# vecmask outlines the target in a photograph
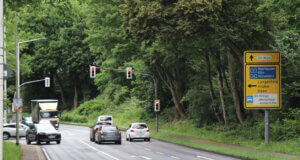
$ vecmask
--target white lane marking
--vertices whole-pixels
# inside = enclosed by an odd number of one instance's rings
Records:
[[[119,160],[119,159],[105,152],[101,151],[90,145],[86,143],[81,140],[80,141],[80,142],[86,145],[92,149],[105,155],[115,160]]]
[[[143,156],[139,156],[142,158],[149,160],[153,159],[148,157]]]
[[[51,159],[47,152],[45,148],[42,147],[42,150],[47,160],[51,160]]]
[[[169,156],[172,158],[176,159],[180,159],[180,158],[173,156]]]
[[[157,152],[155,153],[163,155],[165,153]]]
[[[196,156],[199,158],[201,158],[207,160],[216,160],[214,159],[213,159],[201,156]]]
[[[146,149],[144,150],[151,151],[151,149],[147,148],[143,148]]]

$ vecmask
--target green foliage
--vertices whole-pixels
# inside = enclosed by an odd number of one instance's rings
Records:
[[[63,112],[61,117],[60,120],[62,121],[71,122],[84,123],[88,122],[87,118],[84,116],[78,115],[73,113]]]
[[[17,145],[13,142],[8,142],[4,141],[3,144],[3,159],[6,160],[18,160],[20,159],[21,147],[20,145]]]

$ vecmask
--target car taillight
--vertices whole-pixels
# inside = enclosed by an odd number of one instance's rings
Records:
[[[103,136],[103,131],[101,131],[100,134],[100,136]]]
[[[149,132],[150,131],[148,127],[146,130],[146,132]]]
[[[130,130],[130,132],[134,132],[134,130]]]

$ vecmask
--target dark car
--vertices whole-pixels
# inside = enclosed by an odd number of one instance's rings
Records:
[[[31,142],[35,141],[38,143],[36,144],[41,144],[41,142],[45,142],[48,144],[50,144],[50,142],[54,141],[58,144],[60,144],[61,140],[61,136],[60,132],[59,132],[55,129],[51,123],[41,123],[39,124],[34,124],[31,129],[27,131],[26,138],[26,140],[27,144],[31,144]]]
[[[121,144],[121,132],[117,126],[107,125],[101,125],[97,131],[96,130],[95,137],[95,143],[97,143],[99,144],[103,142],[115,142],[117,144]]]
[[[28,126],[29,127],[33,125],[32,117],[26,117],[22,118],[22,124],[24,124]]]
[[[97,130],[98,130],[100,126],[105,125],[111,125],[106,123],[107,122],[102,122],[96,121],[98,122],[95,122],[93,126],[90,127],[90,141],[94,142],[95,140],[95,134]]]

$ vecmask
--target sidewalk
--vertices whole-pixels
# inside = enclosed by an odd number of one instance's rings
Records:
[[[236,150],[251,152],[253,152],[253,154],[270,154],[275,155],[281,158],[289,159],[293,158],[294,159],[298,159],[300,160],[300,155],[293,155],[282,153],[268,151],[258,150],[242,146],[231,144],[229,144],[218,142],[208,140],[204,140],[192,137],[186,136],[176,135],[163,132],[159,132],[160,134],[164,134],[169,136],[170,138],[179,139],[183,140],[188,141],[199,144],[208,144],[208,145],[224,147],[229,148]]]
[[[40,146],[36,145],[30,145],[22,144],[21,147],[21,156],[20,160],[46,160],[46,159],[42,150]]]

